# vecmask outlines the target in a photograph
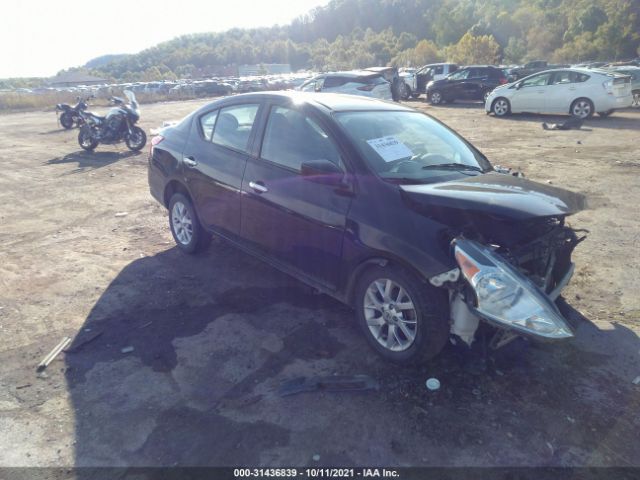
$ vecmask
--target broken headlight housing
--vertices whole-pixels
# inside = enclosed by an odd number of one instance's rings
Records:
[[[475,293],[477,301],[476,311],[482,317],[501,326],[513,329],[523,333],[531,334],[551,339],[556,339],[572,337],[573,333],[553,302],[530,280],[490,249],[474,241],[459,238],[454,241],[454,251],[456,260],[463,275]]]

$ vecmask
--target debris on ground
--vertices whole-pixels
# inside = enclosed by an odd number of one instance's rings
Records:
[[[128,215],[128,212],[119,212],[115,214],[116,219],[117,218],[124,217]]]
[[[125,354],[130,353],[134,351],[134,347],[132,346],[128,346],[121,349],[121,353]]]
[[[432,377],[427,380],[425,384],[426,384],[427,389],[431,391],[435,391],[439,389],[440,387],[440,381],[436,378]]]
[[[287,396],[300,393],[318,391],[337,392],[379,390],[379,383],[374,379],[366,375],[335,375],[331,376],[307,377],[299,377],[285,382],[279,387],[279,396]]]
[[[70,347],[65,349],[65,353],[75,353],[87,344],[91,342],[97,338],[102,335],[103,331],[98,331],[92,332],[91,329],[85,329],[86,334],[80,333],[74,338],[73,342]]]
[[[640,385],[640,376],[638,376],[631,382],[636,385]]]
[[[36,371],[41,372],[47,368],[48,366],[59,354],[71,341],[71,337],[64,337],[50,352],[38,365]]]
[[[566,122],[552,124],[548,124],[545,122],[542,123],[542,128],[545,130],[563,130],[580,129],[584,123],[582,119],[574,118],[576,117],[572,117],[565,121]]]

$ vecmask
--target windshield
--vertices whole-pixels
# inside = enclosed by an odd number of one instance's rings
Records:
[[[336,113],[336,119],[356,146],[367,163],[382,178],[391,181],[414,183],[429,183],[449,180],[452,175],[475,175],[493,169],[485,157],[459,136],[447,127],[429,116],[417,112],[399,111],[363,111]]]
[[[138,104],[136,100],[135,94],[130,90],[124,90],[124,92],[123,92],[129,101],[129,102],[134,109],[137,108]]]

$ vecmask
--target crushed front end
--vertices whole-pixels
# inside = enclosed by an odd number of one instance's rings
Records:
[[[483,234],[458,235],[450,243],[458,268],[432,278],[432,285],[448,288],[450,292],[451,333],[457,335],[469,345],[481,319],[513,335],[527,335],[547,339],[560,339],[573,337],[572,329],[559,311],[554,302],[571,278],[574,268],[571,258],[573,250],[585,237],[578,237],[579,232],[566,225],[563,216],[536,219],[503,229],[497,228]]]

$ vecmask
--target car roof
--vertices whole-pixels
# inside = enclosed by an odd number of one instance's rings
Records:
[[[245,99],[256,98],[257,101],[264,100],[269,100],[288,99],[296,103],[307,103],[327,113],[346,111],[379,111],[383,110],[392,111],[414,111],[412,108],[406,107],[394,102],[390,102],[362,96],[332,93],[303,92],[292,90],[288,91],[260,92],[253,92],[236,95],[229,97],[225,97],[224,101],[237,100],[241,101]],[[203,107],[202,110],[208,109],[221,100],[217,100]]]

